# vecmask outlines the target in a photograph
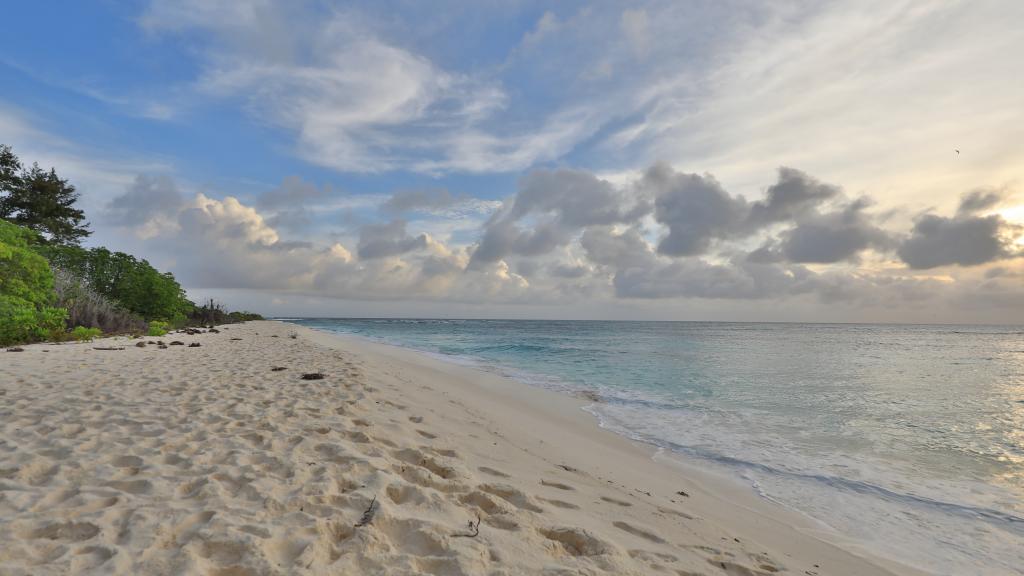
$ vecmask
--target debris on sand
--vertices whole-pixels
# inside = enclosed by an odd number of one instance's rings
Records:
[[[126,348],[122,347],[93,347],[94,350],[107,351],[112,351],[123,350]]]
[[[135,346],[139,348],[144,348],[148,345],[147,344],[146,342],[141,342],[141,341],[135,344]]]
[[[184,345],[184,342],[180,341],[174,341],[170,342],[171,347],[172,346],[180,346]]]
[[[7,348],[7,352],[23,352],[24,350],[23,348],[19,347],[10,347],[12,348]]]
[[[276,366],[271,368],[271,371],[276,372],[283,371],[287,369],[286,367],[285,367]]]
[[[193,342],[189,344],[188,347],[200,347],[201,345],[201,344],[197,342]]]
[[[301,376],[301,379],[306,380],[321,380],[325,378],[325,375],[321,373],[306,373]]]

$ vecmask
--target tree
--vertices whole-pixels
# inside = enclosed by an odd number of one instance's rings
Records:
[[[38,238],[35,232],[0,221],[0,346],[46,339],[62,331],[67,313],[66,309],[51,307],[54,297],[53,276],[46,260],[31,249]]]
[[[83,211],[74,207],[80,195],[68,181],[59,177],[53,168],[47,171],[35,164],[29,169],[23,168],[9,146],[0,146],[0,218],[41,233],[47,243],[62,245],[78,245],[82,239],[90,234]]]

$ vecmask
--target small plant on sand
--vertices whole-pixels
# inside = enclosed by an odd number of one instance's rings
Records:
[[[149,336],[165,336],[168,332],[169,322],[154,320],[149,322],[147,334]]]
[[[97,328],[89,328],[82,326],[76,326],[70,333],[72,339],[79,341],[92,341],[93,339],[102,335],[102,331]]]

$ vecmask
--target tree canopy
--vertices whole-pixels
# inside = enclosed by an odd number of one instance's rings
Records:
[[[59,177],[54,169],[44,170],[36,164],[26,169],[8,145],[0,145],[0,218],[40,233],[45,243],[60,245],[77,245],[90,234],[84,212],[73,206],[79,198],[79,193],[67,180]]]

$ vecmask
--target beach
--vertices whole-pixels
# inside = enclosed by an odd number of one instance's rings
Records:
[[[159,339],[106,338],[89,343],[32,345],[0,356],[0,574],[488,574],[859,575],[920,573],[871,555],[802,516],[760,498],[740,484],[696,467],[655,457],[655,450],[603,429],[582,408],[588,402],[399,348],[268,320],[221,327],[217,333],[167,335],[158,340],[179,345],[136,344]]]

